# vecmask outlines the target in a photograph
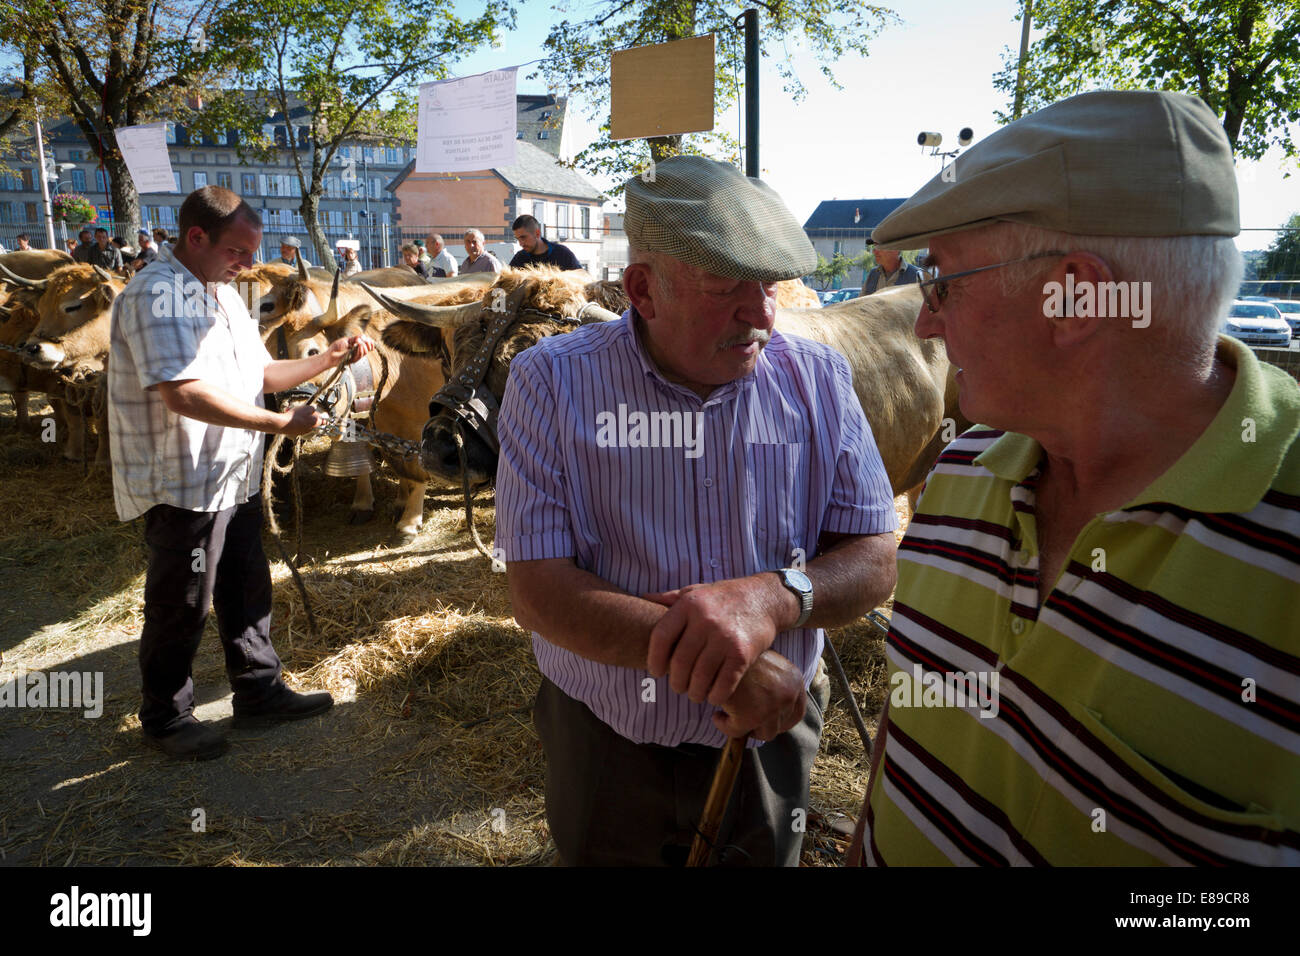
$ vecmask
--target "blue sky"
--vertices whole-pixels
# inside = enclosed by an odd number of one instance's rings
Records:
[[[782,91],[779,78],[768,63],[761,79],[761,163],[764,178],[779,191],[802,222],[822,199],[906,197],[939,171],[939,162],[916,145],[916,134],[923,129],[942,132],[948,149],[962,126],[972,126],[978,138],[995,130],[994,111],[1006,104],[992,83],[1004,47],[1018,48],[1020,31],[1015,0],[916,0],[907,4],[882,0],[901,14],[905,23],[887,29],[873,42],[869,58],[847,57],[834,69],[844,89],[836,91],[817,71],[810,57],[794,51],[793,61],[810,94],[797,105]],[[1300,171],[1284,180],[1280,155],[1274,154],[1257,163],[1242,162],[1239,174],[1243,227],[1275,228],[1300,209]],[[465,75],[540,58],[548,25],[561,18],[577,19],[596,5],[589,2],[564,3],[567,13],[557,13],[552,4],[533,0],[519,7],[519,24],[499,49],[478,51],[455,66],[456,74]],[[596,124],[582,116],[584,103],[571,112],[576,142],[584,145],[594,137]],[[1273,235],[1242,233],[1241,248],[1266,246]],[[542,82],[523,79],[530,70],[521,70],[519,92],[546,92]],[[738,133],[738,117],[735,111],[715,118],[719,127]]]

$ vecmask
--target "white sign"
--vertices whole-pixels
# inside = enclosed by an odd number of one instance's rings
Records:
[[[166,143],[166,122],[117,129],[116,134],[117,144],[122,154],[138,193],[177,192]]]
[[[418,105],[416,173],[461,172],[511,165],[515,162],[517,126],[516,88],[516,68],[511,68],[450,80],[420,84]]]

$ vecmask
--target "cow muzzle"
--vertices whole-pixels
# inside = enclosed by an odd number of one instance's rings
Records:
[[[457,420],[449,410],[441,410],[426,422],[421,434],[421,465],[430,475],[451,482],[458,482],[461,477],[461,454],[456,438]],[[464,443],[466,467],[471,485],[477,485],[495,480],[498,454],[471,428],[461,424],[460,430]]]
[[[65,362],[66,354],[63,348],[56,343],[46,341],[28,342],[23,348],[23,360],[28,364],[41,370],[50,370],[58,368]]]

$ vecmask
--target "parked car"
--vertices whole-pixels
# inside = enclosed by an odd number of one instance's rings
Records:
[[[1290,326],[1293,339],[1300,336],[1300,301],[1281,300],[1275,299],[1271,303],[1276,307]]]
[[[1230,336],[1253,345],[1273,345],[1288,346],[1292,335],[1291,327],[1272,303],[1249,300],[1235,300],[1221,330]]]
[[[1260,295],[1241,295],[1243,296],[1238,296],[1237,301],[1246,301],[1271,302],[1275,301],[1271,297]]]
[[[846,289],[832,290],[823,294],[823,305],[831,304],[858,297],[860,290],[855,288],[844,288]]]

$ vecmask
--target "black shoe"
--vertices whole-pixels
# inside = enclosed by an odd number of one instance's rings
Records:
[[[275,694],[267,700],[254,705],[242,705],[237,699],[233,705],[234,717],[231,725],[236,728],[259,728],[282,722],[303,719],[323,713],[332,707],[333,699],[328,692],[301,694],[294,692],[284,684],[280,684]]]
[[[174,730],[160,736],[144,732],[143,736],[148,744],[160,750],[170,758],[176,760],[207,760],[222,756],[229,748],[229,742],[224,735],[191,717]]]

